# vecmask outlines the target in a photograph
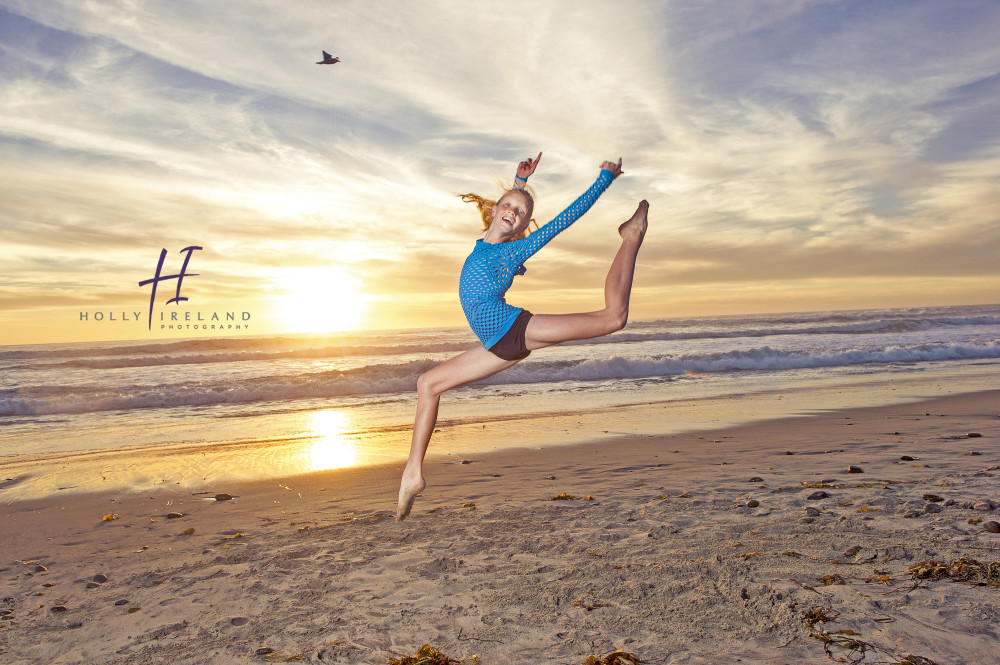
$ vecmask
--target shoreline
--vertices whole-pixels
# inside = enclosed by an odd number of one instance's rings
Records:
[[[213,487],[233,500],[182,491],[128,492],[71,495],[7,504],[0,515],[5,541],[0,577],[6,613],[0,625],[0,657],[59,663],[244,663],[255,659],[256,648],[313,662],[381,662],[429,643],[456,659],[476,654],[486,663],[542,661],[574,664],[621,648],[649,661],[701,663],[724,657],[778,663],[826,659],[802,616],[818,608],[830,619],[812,630],[850,630],[885,654],[915,654],[939,662],[985,662],[1000,646],[995,627],[1000,611],[994,587],[910,579],[909,567],[928,561],[952,562],[964,557],[987,563],[1000,559],[1000,537],[983,526],[999,520],[1000,389],[881,407],[855,408],[704,431],[427,459],[428,486],[403,524],[392,521],[399,472],[389,465]],[[562,493],[591,500],[549,500]]]
[[[411,422],[365,427],[349,422],[339,411],[319,408],[302,411],[291,420],[285,415],[271,419],[256,417],[217,433],[230,437],[209,441],[185,424],[181,441],[0,457],[0,504],[50,496],[55,493],[148,492],[170,489],[197,491],[212,486],[274,480],[345,468],[361,469],[402,464],[409,448]],[[501,408],[471,415],[452,404],[444,404],[427,460],[444,456],[468,456],[569,446],[627,438],[661,437],[779,418],[801,418],[820,411],[911,403],[942,395],[973,394],[988,388],[989,381],[977,374],[948,373],[921,377],[861,377],[827,384],[758,389],[719,396],[648,401],[611,406],[593,405],[578,408],[520,413]],[[113,427],[104,433],[116,441],[123,433]],[[256,439],[239,438],[248,428],[258,434]]]

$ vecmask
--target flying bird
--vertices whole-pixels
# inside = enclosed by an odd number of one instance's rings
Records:
[[[325,51],[322,51],[323,56],[324,60],[315,63],[319,65],[332,64],[340,63],[340,58],[331,56],[330,54]]]

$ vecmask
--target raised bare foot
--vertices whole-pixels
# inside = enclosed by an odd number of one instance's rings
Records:
[[[422,476],[418,474],[414,477],[410,477],[404,472],[399,493],[397,509],[396,521],[403,521],[410,513],[414,502],[418,494],[425,489],[426,483]]]
[[[642,200],[631,218],[620,226],[618,230],[620,235],[624,238],[635,238],[641,242],[647,229],[647,213],[649,205],[646,200]]]

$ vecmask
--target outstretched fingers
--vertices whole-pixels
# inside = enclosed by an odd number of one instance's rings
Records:
[[[622,168],[622,158],[619,158],[617,163],[609,161],[604,161],[601,165],[601,169],[610,171],[615,179],[616,178],[623,173]]]

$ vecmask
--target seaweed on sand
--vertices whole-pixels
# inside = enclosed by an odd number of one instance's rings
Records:
[[[619,649],[600,659],[595,656],[589,656],[582,665],[638,665],[644,662],[635,655],[631,653],[623,651]]]
[[[1000,586],[1000,562],[995,561],[987,565],[972,558],[962,557],[949,565],[936,560],[920,562],[908,568],[912,579],[936,581],[946,579],[956,582],[975,584],[989,586]]]
[[[436,649],[428,644],[426,644],[419,648],[415,656],[404,656],[400,658],[389,658],[387,662],[390,665],[460,665],[468,663],[474,663],[478,665],[480,662],[478,656],[474,655],[468,658],[459,660],[453,659],[441,653]]]
[[[844,630],[830,631],[820,628],[816,628],[816,624],[835,621],[838,615],[834,613],[828,614],[829,610],[821,608],[815,608],[803,613],[803,621],[809,629],[809,636],[818,639],[823,642],[825,652],[832,661],[856,665],[863,662],[869,653],[875,654],[883,650],[872,644],[859,639],[860,635],[852,630]],[[924,657],[911,654],[901,658],[893,654],[894,661],[880,661],[871,665],[938,665],[933,661]],[[840,657],[834,653],[833,648],[840,649],[844,657]]]
[[[444,655],[429,645],[426,644],[419,649],[415,657],[405,656],[398,658],[388,658],[388,665],[460,665],[468,663],[480,664],[478,656],[472,656],[466,659],[456,660]],[[634,654],[619,649],[602,658],[590,655],[582,665],[640,665],[644,662]]]

